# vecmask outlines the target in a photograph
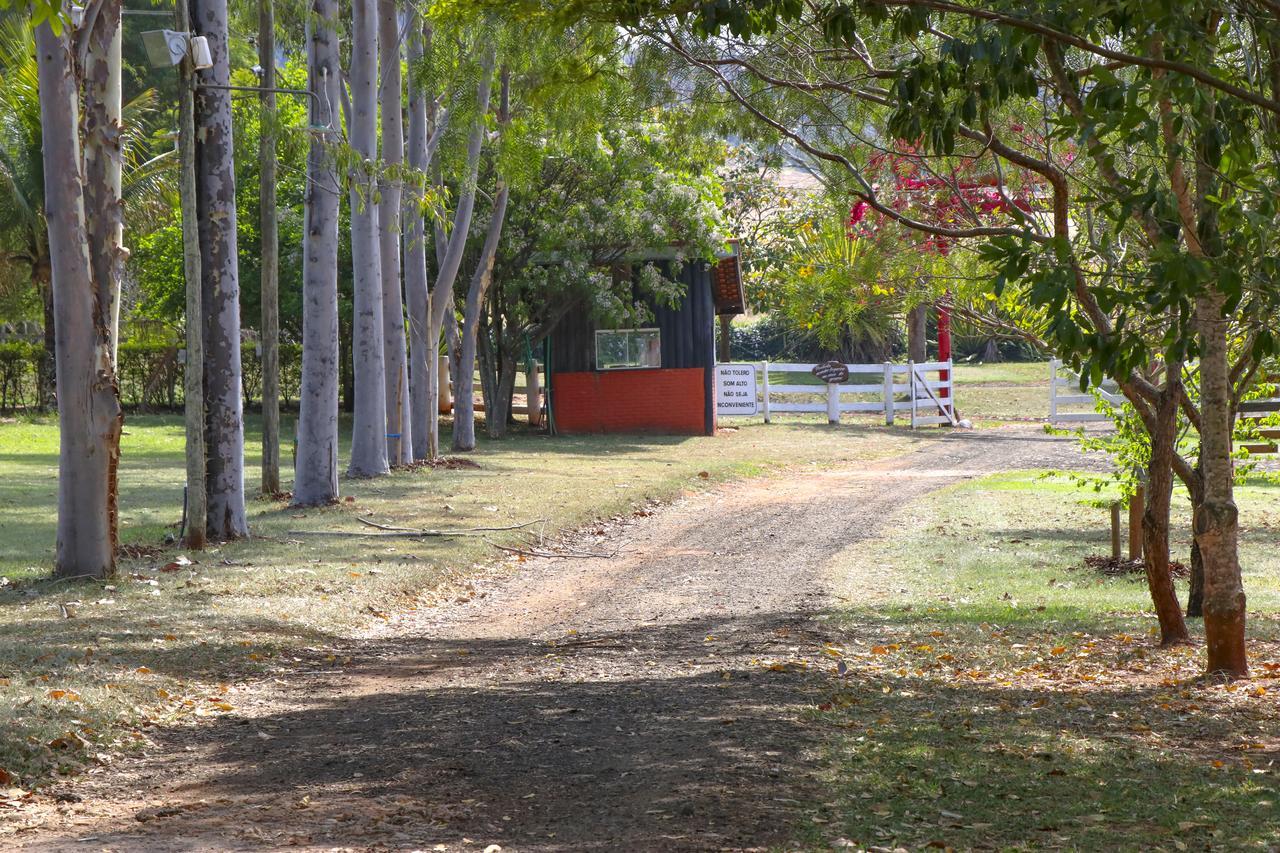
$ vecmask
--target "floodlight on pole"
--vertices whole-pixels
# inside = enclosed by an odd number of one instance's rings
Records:
[[[170,30],[145,31],[141,35],[149,61],[155,67],[163,67],[176,66],[189,56],[194,69],[199,70],[212,67],[212,58],[207,38],[203,36],[193,36],[188,33]]]

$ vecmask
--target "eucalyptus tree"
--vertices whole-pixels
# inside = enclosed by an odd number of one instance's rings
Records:
[[[378,232],[381,280],[386,416],[387,454],[391,466],[407,465],[413,462],[412,424],[409,415],[409,389],[404,307],[401,282],[401,209],[403,180],[404,138],[402,93],[403,83],[401,64],[406,32],[401,29],[397,0],[378,0],[379,81],[377,99],[380,106],[382,152],[378,204]]]
[[[454,285],[462,265],[476,202],[477,182],[485,139],[496,64],[496,49],[485,26],[471,26],[458,35],[480,55],[477,63],[467,60],[468,50],[459,51],[458,59],[466,72],[459,77],[474,84],[470,113],[470,123],[461,155],[461,167],[456,180],[456,203],[447,235],[440,226],[436,228],[436,276],[428,301],[428,319],[425,341],[426,353],[430,360],[433,346],[438,346],[447,316],[452,316],[454,309]],[[439,410],[439,372],[428,368],[426,372],[428,398],[426,408],[429,415],[427,454],[432,460],[439,455],[439,419],[433,414]],[[445,212],[437,207],[436,218],[443,221]],[[428,52],[423,64],[432,64],[433,56]],[[439,38],[432,42],[432,51],[439,50]],[[464,113],[468,111],[460,104],[453,109]],[[462,100],[466,95],[460,92],[457,97]]]
[[[308,153],[303,258],[303,353],[293,500],[296,505],[307,506],[335,503],[339,496],[338,465],[339,332],[338,291],[340,182],[336,159],[340,126],[337,110],[340,102],[340,61],[337,0],[311,0],[307,52],[310,99],[310,140]]]
[[[81,144],[81,97],[75,66],[76,39],[66,22],[46,17],[35,29],[43,146],[44,203],[53,286],[60,437],[57,542],[54,572],[61,577],[107,577],[114,573],[117,542],[116,481],[123,416],[113,359],[110,303],[101,297],[120,267],[113,257],[97,268],[104,256],[90,251],[86,204],[89,197],[119,209],[119,199],[103,198],[112,188],[97,172],[101,185],[87,186]],[[84,93],[88,111],[101,115],[106,106],[100,102],[107,69],[98,65],[91,74],[94,84]],[[97,43],[110,42],[111,13],[100,23],[91,20],[78,36],[92,38],[99,25],[107,32]],[[95,158],[109,156],[102,132],[85,142]],[[118,27],[118,5],[114,25]]]
[[[279,403],[279,247],[276,190],[277,159],[275,130],[276,118],[276,78],[275,17],[273,0],[259,0],[258,52],[260,91],[259,181],[261,257],[260,270],[263,447],[261,473],[261,489],[264,494],[273,495],[280,492],[279,433],[280,412]]]
[[[212,540],[231,540],[249,534],[245,508],[244,477],[244,438],[236,203],[231,106],[227,0],[192,0],[191,15],[194,32],[207,37],[214,65],[200,75],[195,98],[197,212],[200,238],[203,303],[207,442],[207,533]]]
[[[351,213],[351,238],[354,286],[353,355],[355,382],[354,424],[349,472],[354,476],[367,477],[388,473],[387,423],[382,279],[377,201],[378,18],[377,0],[353,0],[350,57],[350,112],[348,130],[351,153],[348,173]]]
[[[493,278],[494,262],[502,234],[511,188],[504,175],[499,170],[495,182],[495,191],[483,242],[463,303],[461,334],[454,393],[453,450],[468,451],[475,449],[475,412],[474,377],[482,309]],[[497,117],[499,141],[508,133],[510,124],[511,69],[504,63],[499,73],[499,98]]]
[[[430,347],[427,339],[429,290],[427,259],[429,230],[426,221],[426,180],[445,123],[439,100],[426,91],[422,66],[427,43],[431,37],[429,24],[415,12],[410,12],[407,26],[408,108],[407,167],[415,178],[407,184],[402,215],[404,286],[408,331],[408,351],[407,368],[409,387],[405,423],[411,437],[411,451],[414,461],[427,459],[430,424],[438,415],[429,408],[428,372],[436,373],[439,344],[438,337]]]

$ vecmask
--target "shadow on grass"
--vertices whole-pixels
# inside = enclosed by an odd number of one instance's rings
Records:
[[[162,750],[195,744],[208,769],[172,794],[194,805],[146,828],[151,843],[238,835],[276,844],[289,837],[309,843],[411,846],[476,839],[529,849],[702,850],[806,843],[824,849],[839,835],[860,845],[919,846],[936,840],[959,848],[1064,845],[1089,849],[1137,849],[1170,841],[1229,847],[1274,837],[1274,791],[1236,762],[1213,767],[1228,745],[1257,736],[1247,718],[1150,712],[1167,700],[1164,688],[1124,688],[1105,693],[1054,683],[1041,688],[859,671],[837,680],[815,654],[829,634],[800,613],[768,613],[730,621],[698,619],[570,640],[557,648],[535,638],[398,640],[346,668],[342,693],[295,683],[300,707],[248,719],[222,719],[198,731],[162,735]],[[812,662],[808,669],[777,672],[745,660],[772,652],[779,631]],[[1277,757],[1275,748],[1251,755],[1260,766]]]

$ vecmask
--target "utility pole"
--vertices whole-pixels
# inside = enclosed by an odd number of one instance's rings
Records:
[[[179,65],[179,115],[178,140],[181,168],[180,188],[186,304],[186,355],[184,375],[187,486],[185,543],[188,548],[202,549],[206,543],[207,518],[205,421],[203,372],[204,366],[201,254],[196,207],[194,100],[195,69],[189,50]],[[187,0],[176,0],[176,30],[188,34],[192,30]]]

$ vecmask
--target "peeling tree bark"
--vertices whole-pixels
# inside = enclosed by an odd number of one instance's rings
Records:
[[[46,213],[52,268],[60,442],[57,541],[54,573],[61,577],[107,577],[115,573],[116,521],[114,482],[119,456],[119,439],[123,418],[111,354],[110,305],[100,298],[90,257],[79,133],[79,103],[68,30],[55,36],[47,21],[35,29],[42,127]]]
[[[339,496],[338,469],[339,426],[338,421],[339,355],[338,273],[340,187],[333,147],[338,139],[339,68],[338,0],[312,0],[308,52],[309,88],[317,97],[310,99],[310,123],[313,128],[308,155],[303,257],[303,360],[294,485],[294,505],[313,506],[335,503]]]
[[[192,5],[194,31],[208,39],[214,65],[199,77],[195,106],[197,134],[196,147],[197,208],[201,246],[204,322],[208,505],[207,528],[210,539],[229,540],[248,535],[244,491],[244,450],[236,204],[230,92],[199,84],[230,85],[226,0],[197,0]]]
[[[413,462],[411,421],[408,415],[409,393],[404,310],[401,287],[400,220],[403,183],[399,171],[404,159],[404,132],[402,114],[402,83],[399,20],[396,0],[378,0],[378,32],[380,61],[378,100],[381,110],[382,159],[384,169],[379,185],[378,223],[383,311],[383,336],[385,375],[387,454],[391,466],[409,465]]]
[[[349,173],[353,272],[353,361],[355,400],[350,475],[358,477],[377,476],[389,472],[387,445],[385,367],[382,287],[375,168],[377,152],[377,0],[352,0],[351,66],[350,79],[352,112],[347,133],[357,158]]]

